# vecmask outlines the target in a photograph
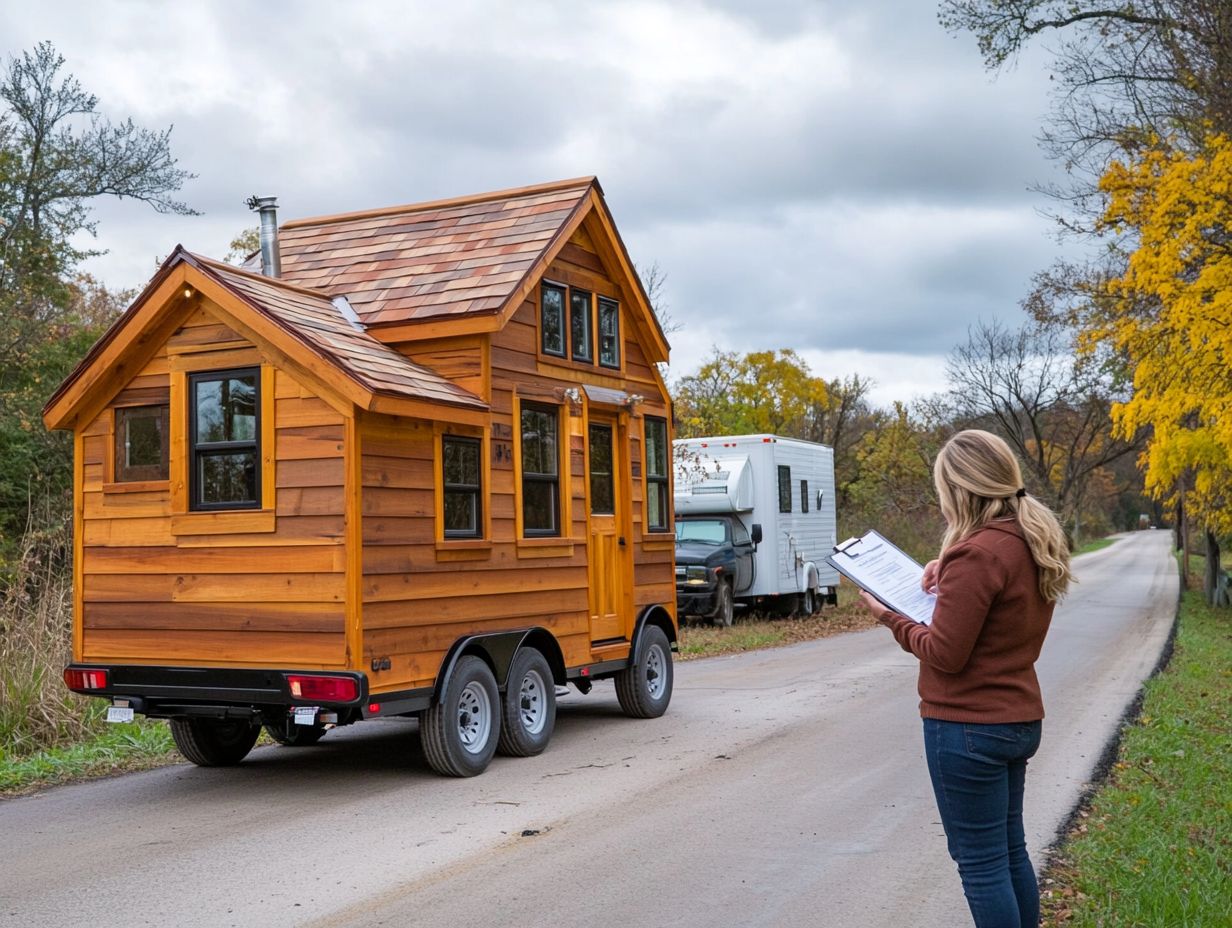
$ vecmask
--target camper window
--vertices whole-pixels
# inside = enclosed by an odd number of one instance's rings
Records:
[[[521,406],[520,426],[523,534],[528,537],[560,535],[559,500],[559,421],[556,407],[528,403]]]
[[[259,440],[260,430],[260,371],[256,368],[191,374],[189,378],[189,401],[190,487],[191,509],[198,510],[260,508],[260,466]]]
[[[782,513],[790,513],[792,509],[791,485],[790,466],[779,465],[777,468],[778,480],[778,488],[779,510]]]
[[[444,533],[445,538],[479,538],[482,532],[481,442],[477,439],[443,434],[442,441],[443,507]]]
[[[802,513],[807,513],[809,510],[809,501],[808,484],[807,480],[801,480],[800,485],[801,509]]]
[[[668,506],[669,502],[667,436],[667,424],[665,419],[646,415],[644,420],[646,465],[646,531],[651,532],[666,532],[668,528]]]
[[[560,357],[565,357],[565,289],[560,286],[544,283],[541,287],[541,306],[540,319],[541,349],[543,353]]]
[[[169,475],[169,429],[168,425],[169,409],[167,405],[121,407],[115,410],[115,460],[114,473],[116,482],[167,480]]]

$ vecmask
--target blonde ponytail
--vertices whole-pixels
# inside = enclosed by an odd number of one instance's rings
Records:
[[[1055,602],[1065,594],[1073,578],[1069,565],[1069,549],[1064,532],[1054,513],[1040,501],[1022,492],[1023,482],[1018,461],[1004,439],[982,430],[965,430],[952,437],[940,451],[934,469],[934,480],[947,528],[942,544],[942,552],[990,521],[1003,518],[1016,518],[1038,570],[1039,590],[1046,601]]]

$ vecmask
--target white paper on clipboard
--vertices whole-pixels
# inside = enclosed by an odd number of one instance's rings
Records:
[[[921,586],[923,567],[873,529],[861,537],[849,539],[836,547],[834,554],[825,559],[833,567],[894,611],[925,625],[931,624],[937,595],[924,592]]]

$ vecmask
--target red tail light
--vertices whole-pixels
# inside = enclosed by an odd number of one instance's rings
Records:
[[[108,671],[100,669],[79,669],[70,667],[64,670],[64,682],[70,690],[77,692],[106,689],[108,682]]]
[[[330,702],[347,702],[355,700],[358,696],[358,686],[354,679],[345,677],[289,675],[287,679],[292,697],[296,699]]]

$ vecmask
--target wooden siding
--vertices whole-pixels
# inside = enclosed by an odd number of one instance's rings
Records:
[[[345,665],[346,564],[344,542],[345,417],[285,372],[263,366],[263,375],[275,378],[264,390],[263,416],[274,415],[274,451],[263,456],[274,466],[273,492],[263,502],[271,530],[250,531],[259,513],[198,514],[179,512],[168,482],[135,492],[124,484],[108,483],[114,405],[166,396],[177,370],[222,368],[249,357],[261,361],[258,351],[211,315],[207,307],[197,309],[100,415],[84,429],[82,440],[82,639],[76,659],[89,661],[338,668]],[[177,430],[185,429],[186,409],[172,409],[172,455],[184,454],[185,441],[176,442]]]

